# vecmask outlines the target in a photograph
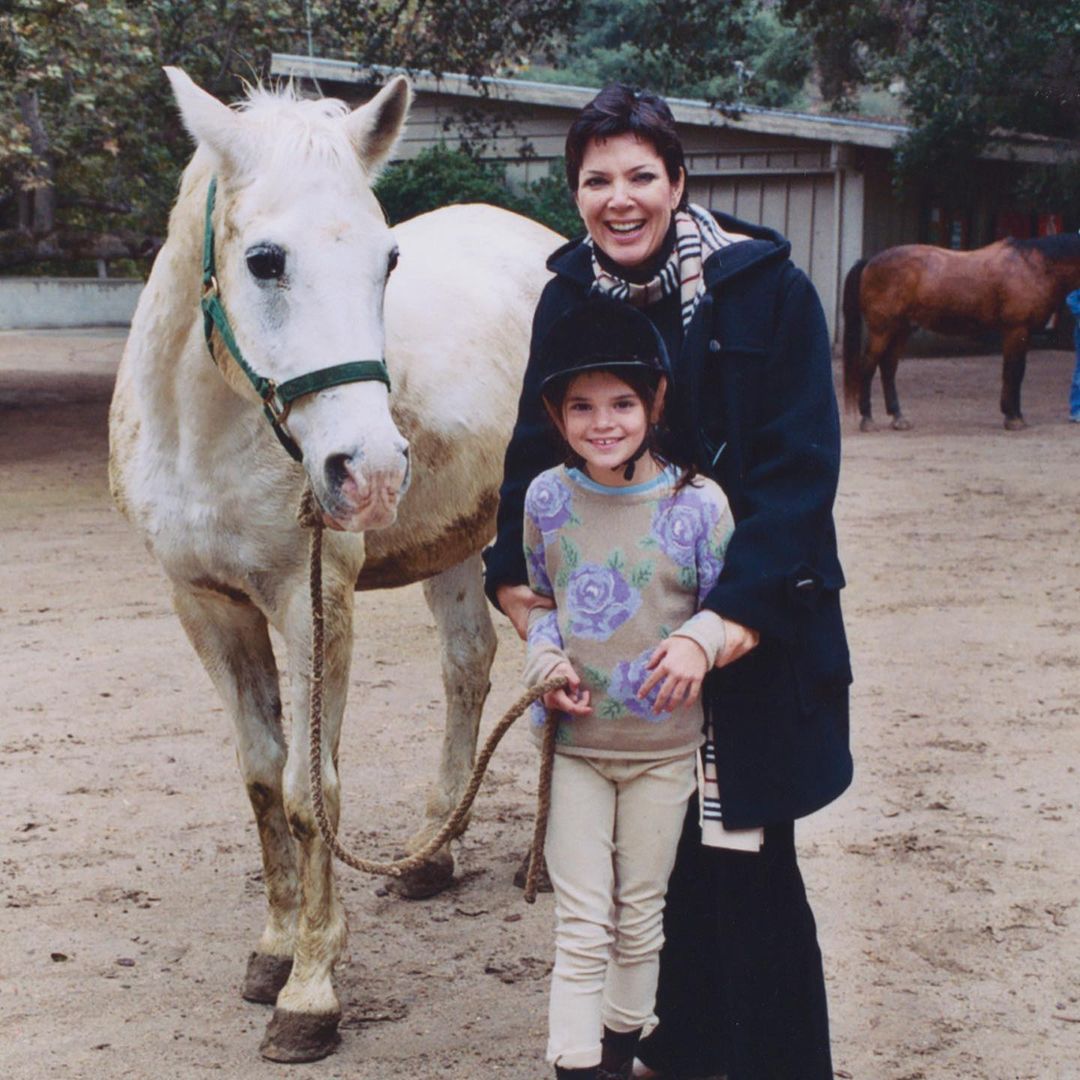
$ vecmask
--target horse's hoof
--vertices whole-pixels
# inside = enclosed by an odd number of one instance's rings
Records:
[[[394,894],[407,899],[424,899],[433,896],[447,888],[453,882],[454,860],[449,851],[444,848],[438,851],[418,867],[388,881],[388,887]]]
[[[873,432],[878,430],[878,426],[872,418],[863,416],[860,421],[859,430],[862,432]]]
[[[541,861],[537,882],[537,893],[549,893],[554,890],[546,868],[546,861]],[[530,858],[530,854],[526,853],[524,860],[515,873],[513,883],[516,887],[524,889],[526,885]]]
[[[906,431],[911,430],[912,426],[911,422],[901,415],[897,415],[892,421],[891,426],[893,430],[900,431]]]
[[[260,1055],[269,1060],[285,1063],[297,1063],[317,1061],[333,1053],[340,1043],[338,1031],[340,1013],[318,1014],[301,1013],[276,1008],[260,1046]]]
[[[1007,417],[1004,422],[1005,429],[1011,431],[1016,431],[1025,429],[1028,425],[1020,415],[1015,417]]]
[[[244,981],[241,993],[243,998],[250,1002],[261,1004],[275,1004],[278,994],[287,981],[292,970],[292,957],[272,955],[252,952],[249,957]]]

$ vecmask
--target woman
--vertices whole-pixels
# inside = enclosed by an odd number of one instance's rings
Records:
[[[831,513],[839,467],[839,431],[826,326],[814,287],[789,261],[790,244],[774,232],[687,204],[684,156],[670,111],[660,98],[616,84],[602,91],[573,121],[566,143],[567,179],[588,234],[556,250],[547,265],[554,275],[539,300],[518,418],[506,457],[496,541],[485,553],[487,593],[524,637],[529,608],[547,603],[529,589],[522,547],[524,493],[531,479],[559,460],[539,407],[537,350],[553,322],[592,293],[604,293],[642,308],[664,340],[670,360],[670,436],[726,493],[736,522],[721,576],[703,604],[722,619],[726,639],[703,693],[713,737],[707,751],[710,773],[714,764],[720,794],[706,790],[706,817],[692,804],[668,892],[657,1011],[659,1026],[637,1051],[649,1075],[671,1080],[726,1073],[730,1080],[827,1080],[832,1074],[821,957],[795,854],[793,821],[834,800],[851,781],[847,704],[850,668],[839,603],[842,580]],[[728,831],[764,828],[760,849],[742,850],[727,843]]]

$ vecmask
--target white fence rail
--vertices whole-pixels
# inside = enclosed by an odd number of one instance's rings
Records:
[[[10,277],[0,279],[0,329],[36,329],[96,326],[126,326],[130,323],[143,283],[140,279]]]

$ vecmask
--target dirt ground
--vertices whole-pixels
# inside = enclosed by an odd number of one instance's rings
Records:
[[[107,499],[106,408],[122,339],[118,332],[63,334],[0,334],[0,1071],[7,1078],[285,1078],[536,1080],[541,1076],[552,917],[550,896],[527,908],[510,879],[528,841],[534,783],[533,749],[516,730],[500,750],[461,848],[458,885],[430,902],[388,897],[377,880],[340,870],[352,935],[338,978],[345,1014],[340,1052],[320,1064],[289,1067],[263,1062],[256,1051],[269,1010],[240,1000],[238,982],[263,918],[256,830],[235,767],[228,721],[170,610],[162,575]],[[996,408],[1000,362],[991,356],[904,360],[899,391],[915,430],[861,435],[847,416],[838,514],[856,682],[853,691],[854,786],[841,800],[799,826],[802,863],[819,924],[830,992],[836,1076],[861,1080],[1069,1080],[1080,1076],[1080,859],[1076,836],[1080,723],[1080,427],[1065,422],[1071,354],[1033,354],[1023,392],[1029,430],[1006,434]],[[342,749],[346,842],[387,856],[417,823],[440,737],[441,695],[432,623],[417,587],[361,598],[351,703]],[[486,727],[518,693],[519,646],[504,621]]]

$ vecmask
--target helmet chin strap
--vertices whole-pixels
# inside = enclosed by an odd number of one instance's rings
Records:
[[[613,467],[611,471],[623,470],[623,479],[628,482],[633,479],[637,461],[641,459],[650,449],[651,439],[647,437],[641,443],[635,452],[625,462]]]

